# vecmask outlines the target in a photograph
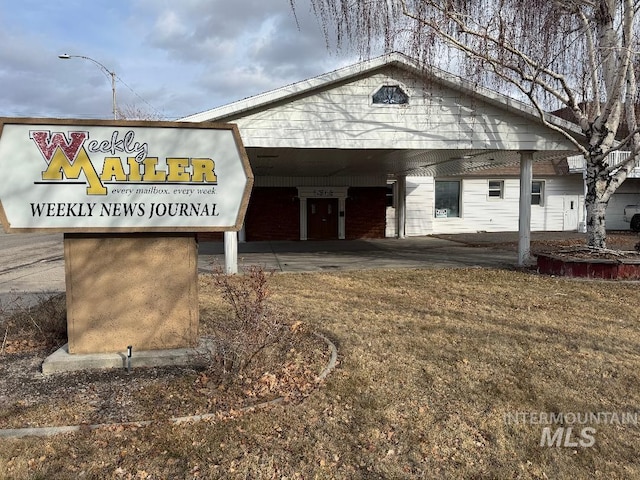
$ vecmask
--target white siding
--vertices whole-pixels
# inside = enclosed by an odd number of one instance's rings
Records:
[[[367,77],[361,78],[278,105],[271,105],[270,109],[224,119],[238,124],[245,147],[346,148],[448,149],[569,150],[575,149],[562,136],[534,122],[487,103],[471,98],[456,90],[434,83],[424,81],[404,70],[389,67]],[[400,84],[410,96],[410,104],[405,106],[371,105],[371,95],[384,84]]]
[[[415,236],[433,234],[467,233],[481,231],[493,232],[518,230],[519,196],[519,179],[511,178],[490,178],[504,181],[504,194],[502,199],[488,198],[488,178],[466,178],[461,180],[461,218],[435,218],[434,204],[435,200],[434,185],[435,179],[431,177],[408,177],[407,182],[407,201],[406,232],[407,236]],[[534,178],[534,180],[544,180],[544,206],[532,205],[531,226],[532,231],[547,231],[575,230],[577,225],[565,226],[565,198],[577,198],[578,221],[583,221],[583,186],[581,176]]]
[[[406,192],[407,190],[406,204],[405,232],[406,236],[417,236],[426,235],[432,233],[433,225],[434,180],[433,177],[407,177],[406,182]]]
[[[476,231],[480,230],[493,231],[513,231],[518,229],[518,215],[519,183],[518,179],[504,179],[503,199],[488,198],[488,179],[484,178],[464,180],[462,186],[463,207],[462,212],[463,218],[459,221],[458,231]],[[446,219],[437,219],[438,223],[442,224],[441,228],[447,228]]]
[[[534,180],[544,180],[544,205],[532,205],[531,210],[531,231],[560,231],[564,229],[564,195],[568,194],[579,195],[584,193],[582,181],[581,177],[576,175],[575,177],[534,178]],[[571,182],[572,179],[576,181]]]

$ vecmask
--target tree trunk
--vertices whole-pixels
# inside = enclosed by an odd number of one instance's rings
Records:
[[[595,198],[593,202],[587,202],[586,206],[587,210],[587,238],[589,246],[599,248],[606,248],[606,228],[605,215],[608,202],[599,200]]]
[[[618,183],[612,182],[607,170],[609,164],[606,161],[606,156],[599,152],[598,153],[592,152],[592,155],[585,157],[586,161],[586,193],[585,197],[587,241],[588,246],[596,248],[606,248],[606,211],[610,197],[616,190]],[[592,137],[589,142],[598,146],[597,150],[602,150],[602,139]]]

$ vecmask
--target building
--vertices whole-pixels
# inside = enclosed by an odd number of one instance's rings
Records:
[[[607,208],[606,219],[606,225],[608,230],[629,230],[630,224],[624,221],[623,216],[625,206],[632,204],[640,204],[640,169],[636,163],[636,167],[629,173],[627,178],[623,184],[619,186],[614,195],[612,195]],[[586,166],[584,157],[580,156],[572,156],[567,159],[570,174],[574,174],[583,175]],[[608,158],[609,163],[615,166],[628,158],[630,152],[619,151],[611,153]]]
[[[549,114],[543,122],[534,108],[441,70],[425,69],[404,54],[392,53],[182,119],[195,122],[232,122],[238,125],[256,179],[240,240],[269,240],[347,239],[463,232],[521,230],[522,236],[532,230],[576,230],[583,221],[584,185],[579,171],[569,169],[566,158],[575,154],[575,145],[551,126],[558,126],[581,135],[577,126]]]
[[[412,235],[512,231],[517,231],[519,226],[520,169],[518,164],[464,172],[453,176],[441,177],[421,176],[407,177],[406,197],[407,209],[405,228],[406,235]],[[569,171],[566,157],[539,161],[533,164],[531,196],[531,220],[530,227],[532,231],[549,231],[578,230],[584,220],[584,186],[582,174]],[[396,236],[395,222],[389,221],[387,225],[387,236]],[[395,207],[388,210],[388,219],[395,219]],[[445,212],[439,210],[445,203],[452,206]]]

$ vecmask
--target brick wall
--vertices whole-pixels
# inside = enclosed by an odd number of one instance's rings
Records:
[[[224,236],[223,232],[199,232],[201,233],[197,233],[197,241],[199,242],[210,241],[219,242],[223,241]]]
[[[252,191],[245,220],[247,241],[276,240],[300,240],[300,203],[297,197],[297,188],[255,187]]]
[[[300,230],[299,214],[300,205],[296,188],[255,187],[252,192],[245,220],[247,241],[282,240],[299,240]],[[346,201],[346,239],[371,238],[384,238],[386,222],[386,187],[354,187],[349,189],[348,197]],[[222,240],[222,233],[214,233],[204,234],[200,233],[197,238],[201,241],[210,240]]]
[[[384,187],[354,187],[349,189],[346,201],[346,222],[345,227],[346,239],[369,238],[385,238],[386,214],[386,193],[387,189]]]

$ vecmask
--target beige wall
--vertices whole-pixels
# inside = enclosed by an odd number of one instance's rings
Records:
[[[131,345],[135,356],[135,351],[186,347],[194,345],[197,339],[198,320],[197,269],[197,246],[194,235],[124,234],[66,234],[64,240],[69,348],[71,354],[84,353],[126,352],[127,346]]]

